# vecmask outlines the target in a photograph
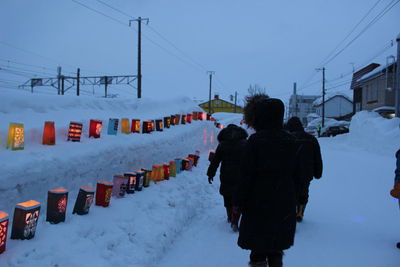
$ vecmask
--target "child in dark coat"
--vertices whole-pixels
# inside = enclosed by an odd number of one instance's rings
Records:
[[[399,199],[399,207],[400,205],[400,149],[399,149],[396,154],[396,163],[395,176],[394,187],[390,192],[392,196],[398,199]],[[399,248],[400,250],[400,242],[397,243],[397,248]]]
[[[223,197],[227,215],[227,221],[231,223],[231,226],[234,231],[238,231],[238,224],[240,213],[237,209],[233,210],[233,195],[236,190],[240,175],[240,161],[244,148],[248,134],[243,128],[230,124],[219,133],[217,138],[219,142],[219,144],[209,166],[207,173],[209,183],[211,183],[221,162],[220,175],[220,193]]]

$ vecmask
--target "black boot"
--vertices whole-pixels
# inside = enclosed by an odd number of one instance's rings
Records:
[[[396,247],[400,249],[400,242],[398,242],[396,246],[398,246]]]
[[[283,253],[282,251],[271,254],[268,254],[267,257],[268,263],[268,267],[282,267],[283,265],[282,259],[283,257]]]
[[[262,261],[256,262],[250,261],[249,263],[249,267],[268,267],[267,263],[266,261]]]

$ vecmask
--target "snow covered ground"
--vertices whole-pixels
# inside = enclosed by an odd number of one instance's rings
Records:
[[[25,122],[27,134],[26,151],[8,151],[1,147],[0,208],[12,214],[15,203],[33,198],[43,202],[40,219],[35,238],[31,240],[8,240],[7,249],[0,257],[0,266],[150,266],[170,267],[205,266],[246,266],[249,252],[239,249],[236,244],[237,234],[233,233],[226,222],[222,199],[218,192],[218,178],[212,185],[208,184],[206,174],[208,149],[216,147],[215,138],[218,130],[209,122],[196,122],[191,125],[176,126],[161,133],[153,133],[149,135],[130,135],[104,136],[97,140],[87,138],[87,133],[80,144],[65,142],[66,128],[70,120],[80,120],[87,123],[90,118],[106,120],[110,117],[152,119],[171,114],[194,111],[195,104],[186,98],[156,102],[145,99],[139,102],[115,103],[102,99],[80,100],[73,97],[37,96],[36,103],[10,93],[8,102],[0,94],[0,138],[4,143],[4,134],[10,121]],[[393,181],[395,161],[393,153],[400,145],[399,120],[386,121],[369,114],[361,114],[352,124],[350,134],[336,137],[319,139],[324,159],[324,174],[323,179],[312,181],[310,203],[306,210],[304,222],[298,226],[294,247],[287,251],[284,260],[286,266],[304,267],[359,266],[374,267],[378,266],[397,267],[400,261],[400,251],[394,246],[400,239],[400,211],[397,203],[389,194]],[[202,151],[200,165],[191,172],[186,172],[121,199],[112,199],[109,208],[93,206],[87,216],[71,215],[77,190],[82,184],[95,185],[96,180],[109,179],[115,174],[184,156],[198,149]],[[70,189],[66,223],[54,225],[45,222],[45,201],[47,189],[60,186]],[[59,124],[57,146],[45,147],[37,143],[44,120],[54,120]],[[226,125],[240,121],[242,115],[216,114],[216,118]]]

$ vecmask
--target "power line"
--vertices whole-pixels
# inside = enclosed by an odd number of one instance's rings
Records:
[[[126,16],[131,19],[134,17],[125,12],[120,10],[121,9],[116,8],[105,2],[101,0],[95,0],[98,2],[108,7],[121,14]]]

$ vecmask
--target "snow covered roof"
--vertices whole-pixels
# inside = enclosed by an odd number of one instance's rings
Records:
[[[332,99],[332,98],[337,97],[343,97],[349,101],[352,102],[352,98],[347,95],[343,93],[327,93],[325,97],[325,103]],[[322,104],[322,97],[318,97],[313,103],[314,106],[318,106]]]
[[[386,68],[390,68],[396,64],[395,61],[387,66],[382,66],[378,67],[372,71],[368,73],[367,73],[356,80],[358,83],[375,77],[384,74],[386,72]]]

